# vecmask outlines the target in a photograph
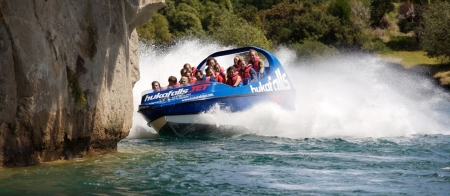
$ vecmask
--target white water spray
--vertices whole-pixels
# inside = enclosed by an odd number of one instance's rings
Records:
[[[297,90],[296,100],[296,110],[292,111],[281,110],[277,104],[261,104],[247,111],[232,114],[227,111],[221,111],[215,108],[203,115],[212,119],[219,125],[231,124],[247,127],[251,133],[259,135],[285,137],[289,138],[352,137],[360,138],[371,137],[377,138],[381,137],[408,136],[415,134],[450,134],[450,107],[449,94],[441,90],[427,77],[383,63],[380,59],[366,54],[357,54],[342,56],[308,64],[298,59],[293,52],[285,48],[281,48],[274,52],[286,70],[291,81]],[[155,80],[159,81],[163,87],[168,85],[167,78],[172,75],[179,78],[179,72],[185,62],[194,66],[209,55],[215,52],[229,48],[212,43],[201,43],[197,41],[182,41],[165,53],[159,52],[150,47],[141,46],[140,55],[140,79],[136,84],[133,90],[135,109],[137,111],[141,96],[141,92],[151,88],[151,82]],[[129,138],[145,138],[155,136],[155,132],[147,126],[145,121],[139,113],[135,112],[133,118],[133,126],[130,132]],[[226,68],[232,64],[232,57],[228,59],[218,59],[218,63]]]

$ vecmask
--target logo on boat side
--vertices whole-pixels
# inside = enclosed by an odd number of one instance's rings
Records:
[[[191,90],[189,91],[190,93],[193,92],[197,92],[206,90],[209,85],[210,87],[210,84],[201,84],[203,85],[192,86]]]
[[[159,93],[155,95],[149,96],[151,95],[146,95],[144,102],[145,100],[145,102],[157,99],[169,98],[170,97],[180,96],[188,93],[189,89],[184,88],[174,91],[172,90],[166,93]]]
[[[263,85],[260,81],[259,84],[259,86],[253,87],[251,84],[250,86],[252,93],[266,92],[282,90],[287,90],[291,89],[291,87],[289,81],[288,82],[286,73],[281,73],[280,69],[278,68],[275,72],[275,74],[276,78],[272,79],[269,75],[268,80],[268,82],[264,84]]]

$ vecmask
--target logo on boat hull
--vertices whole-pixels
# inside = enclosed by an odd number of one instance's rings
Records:
[[[275,77],[272,81],[272,79],[270,76],[266,79],[268,79],[268,82],[264,84],[263,85],[260,81],[259,83],[259,86],[253,87],[251,84],[250,86],[252,93],[268,92],[272,91],[287,90],[291,89],[291,87],[289,81],[288,82],[286,73],[281,73],[280,69],[277,69],[275,72],[276,79]]]
[[[174,91],[172,90],[168,92],[164,93],[159,93],[155,95],[146,95],[144,102],[145,102],[157,99],[166,99],[170,97],[180,96],[188,93],[189,89],[184,88]]]

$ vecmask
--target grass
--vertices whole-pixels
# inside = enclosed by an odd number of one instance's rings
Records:
[[[425,51],[394,51],[387,53],[383,53],[377,54],[377,56],[389,62],[399,63],[400,64],[407,68],[409,68],[413,67],[417,65],[438,65],[442,64],[441,60],[440,60],[436,58],[432,58],[428,57]]]

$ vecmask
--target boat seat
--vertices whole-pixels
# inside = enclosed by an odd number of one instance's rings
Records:
[[[267,75],[270,74],[270,70],[271,72],[270,67],[264,67],[265,74],[263,75]]]
[[[248,85],[249,81],[249,78],[245,79],[243,79],[243,85]]]

